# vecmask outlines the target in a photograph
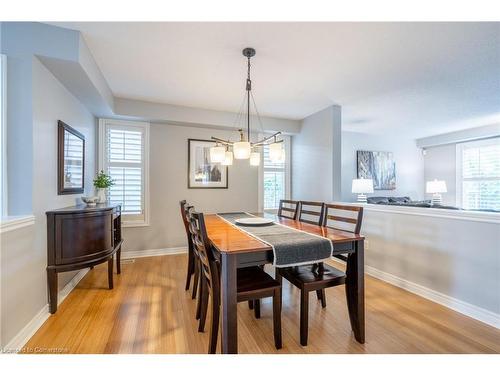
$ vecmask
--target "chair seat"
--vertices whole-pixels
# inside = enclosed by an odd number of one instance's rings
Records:
[[[238,295],[261,291],[269,290],[273,290],[281,287],[280,283],[264,271],[262,268],[255,266],[256,267],[239,268],[237,271],[237,291]]]
[[[345,284],[346,274],[342,271],[335,268],[327,264],[324,264],[324,271],[321,275],[316,267],[314,269],[314,265],[309,265],[294,267],[280,268],[280,274],[295,286],[301,289],[312,290],[316,290],[338,285]]]

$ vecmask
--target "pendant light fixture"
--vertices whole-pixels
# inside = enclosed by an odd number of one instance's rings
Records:
[[[276,162],[284,161],[284,150],[282,146],[283,141],[277,138],[282,132],[277,132],[256,142],[252,143],[250,137],[251,133],[250,124],[250,100],[252,99],[258,121],[262,125],[260,117],[258,112],[251,92],[252,88],[252,83],[250,73],[251,66],[250,61],[251,57],[255,56],[256,52],[254,48],[245,48],[242,52],[247,59],[247,71],[245,99],[246,103],[246,138],[243,129],[239,129],[239,141],[233,142],[229,140],[225,140],[215,137],[211,138],[216,141],[216,145],[210,149],[210,160],[214,163],[222,163],[222,165],[232,165],[233,159],[250,159],[250,165],[255,166],[260,165],[260,152],[259,148],[269,144],[270,150],[270,160]],[[238,114],[238,119],[241,119],[245,113],[241,110]]]

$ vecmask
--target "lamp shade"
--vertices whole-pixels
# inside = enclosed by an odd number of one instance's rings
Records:
[[[224,165],[228,166],[233,164],[233,152],[229,151],[226,151],[225,154],[225,158],[222,162],[221,164]]]
[[[280,162],[282,157],[282,150],[283,148],[281,143],[274,143],[269,145],[269,159],[273,162]]]
[[[426,184],[426,193],[432,194],[441,193],[446,193],[447,189],[446,182],[442,180],[438,180],[436,179],[432,181],[428,181]]]
[[[216,145],[216,146],[210,148],[210,161],[213,163],[219,163],[224,161],[226,148],[225,147],[220,145]]]
[[[353,179],[352,182],[352,193],[362,194],[369,193],[373,193],[373,180],[371,179]]]
[[[250,165],[253,166],[259,166],[260,164],[260,153],[258,152],[252,152],[250,155]]]
[[[251,150],[251,146],[249,142],[243,141],[239,141],[241,142],[235,142],[233,145],[234,158],[237,159],[248,159],[250,156]]]

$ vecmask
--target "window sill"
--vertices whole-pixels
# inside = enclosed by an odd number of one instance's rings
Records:
[[[7,216],[1,218],[0,227],[0,233],[3,233],[19,229],[36,224],[35,223],[35,217],[32,215],[23,215],[21,216]]]
[[[125,221],[123,222],[122,223],[122,228],[126,228],[141,227],[146,227],[150,226],[149,222],[135,222],[131,221],[127,222]]]

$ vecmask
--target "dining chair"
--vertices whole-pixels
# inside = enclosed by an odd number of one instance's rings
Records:
[[[178,203],[180,203],[181,215],[185,229],[188,243],[188,263],[186,279],[185,290],[189,290],[192,277],[195,273],[195,265],[196,257],[194,253],[193,244],[191,236],[189,229],[188,210],[190,206],[188,206],[186,200],[182,200]],[[196,294],[195,288],[197,287],[196,279],[193,288],[193,299]]]
[[[322,202],[300,201],[298,211],[298,221],[316,225],[322,225],[325,206],[326,205]]]
[[[201,268],[198,250],[196,248],[193,243],[193,237],[190,231],[189,224],[190,226],[191,215],[194,210],[194,206],[188,206],[185,201],[181,201],[181,213],[183,216],[183,220],[186,220],[187,224],[188,250],[188,268],[186,286],[186,290],[190,289],[189,288],[189,283],[191,278],[194,274],[193,287],[191,298],[194,299],[198,296],[197,302],[196,313],[195,317],[197,320],[200,318],[201,306],[201,292],[199,291],[200,287],[201,278],[200,277],[201,272]]]
[[[301,290],[300,318],[300,344],[306,347],[308,339],[308,320],[309,292],[316,291],[324,309],[326,306],[326,300],[325,289],[327,288],[345,284],[346,278],[346,274],[342,271],[332,266],[323,263],[294,267],[278,268],[277,278],[282,277]],[[326,204],[324,207],[324,215],[321,225],[334,229],[338,229],[356,234],[360,233],[363,211],[362,207],[331,204]],[[346,260],[345,256],[337,256],[342,259]]]
[[[363,207],[334,204],[325,204],[325,212],[323,226],[356,234],[359,234],[361,229],[363,213]]]
[[[290,200],[280,200],[277,216],[280,217],[288,218],[294,220],[297,218],[299,203],[298,201]]]
[[[210,297],[212,306],[208,354],[212,354],[216,352],[219,325],[220,305],[220,267],[212,250],[207,234],[203,213],[192,212],[190,223],[190,231],[193,236],[193,243],[199,254],[201,266],[201,281],[200,285],[201,301],[201,313],[198,331],[203,332],[208,308],[209,297]],[[269,297],[273,297],[273,324],[275,347],[279,350],[282,346],[281,319],[281,284],[258,266],[239,268],[237,272],[237,302],[256,300]]]

